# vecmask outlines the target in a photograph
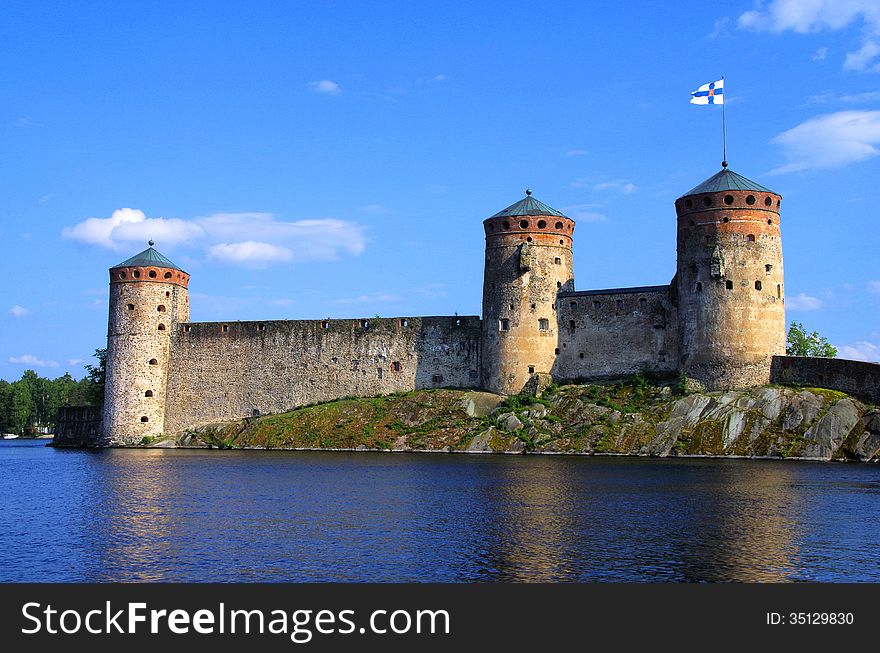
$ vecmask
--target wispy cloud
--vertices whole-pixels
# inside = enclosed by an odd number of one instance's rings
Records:
[[[9,309],[9,313],[16,318],[22,318],[27,316],[31,314],[31,311],[28,309],[19,305],[15,305]]]
[[[823,305],[822,301],[816,297],[810,296],[804,293],[799,293],[798,295],[786,298],[785,303],[787,309],[798,311],[811,311],[820,309]]]
[[[24,354],[17,357],[11,357],[8,359],[9,363],[19,365],[25,365],[33,367],[42,367],[55,368],[59,367],[59,363],[52,360],[46,360],[40,359],[30,354]]]
[[[715,39],[728,36],[728,33],[730,25],[730,17],[724,17],[716,20],[714,23],[714,29],[708,36],[709,39]]]
[[[626,180],[618,180],[620,179],[598,183],[593,186],[593,191],[604,191],[608,190],[621,192],[625,194],[631,194],[637,190],[637,186],[634,184]]]
[[[880,101],[880,91],[869,91],[861,93],[841,96],[840,101],[847,103],[860,103]]]
[[[880,345],[866,341],[859,341],[852,345],[844,345],[838,346],[838,354],[839,358],[872,362],[880,362]]]
[[[843,68],[846,70],[880,72],[880,62],[876,61],[880,52],[880,42],[873,40],[866,41],[858,51],[847,53]]]
[[[568,150],[566,153],[566,157],[571,157],[582,156],[586,154],[586,150],[580,149],[571,149],[573,150]]]
[[[821,61],[826,59],[829,51],[828,47],[821,47],[817,49],[812,58],[815,61]]]
[[[868,291],[872,293],[880,294],[880,281],[876,280],[872,280],[868,282]]]
[[[273,262],[286,262],[292,259],[293,253],[290,249],[266,243],[248,240],[243,242],[229,243],[220,243],[211,247],[209,253],[211,258],[222,261],[256,267],[264,267]]]
[[[448,295],[445,284],[436,283],[434,284],[429,284],[413,289],[413,291],[421,295],[429,297],[439,297]]]
[[[41,127],[44,125],[27,116],[17,118],[15,122],[17,127],[21,128],[32,127]]]
[[[320,80],[308,83],[308,86],[318,93],[333,95],[339,95],[342,91],[341,87],[336,82],[329,80]]]
[[[72,359],[68,359],[67,361],[67,365],[70,366],[76,366],[84,362],[83,359],[74,358]]]
[[[581,205],[571,205],[562,208],[562,212],[566,215],[578,222],[601,222],[607,219],[605,215],[601,213],[591,210],[598,205],[592,204],[583,204]]]
[[[219,213],[190,220],[158,218],[148,218],[139,209],[118,209],[108,218],[91,218],[63,230],[62,237],[121,251],[130,251],[134,244],[154,239],[160,246],[193,246],[203,248],[209,258],[246,266],[263,266],[274,263],[333,260],[344,254],[357,256],[365,247],[364,228],[358,223],[330,218],[289,221],[277,220],[272,213],[251,212],[245,213]]]
[[[399,301],[400,298],[396,295],[384,293],[371,294],[373,295],[365,294],[355,296],[339,298],[331,301],[331,303],[338,304],[354,304],[377,303],[381,303]]]
[[[737,22],[740,28],[777,33],[791,31],[802,34],[841,30],[853,25],[861,25],[862,44],[859,50],[847,54],[843,69],[867,72],[880,72],[880,3],[874,0],[772,0],[768,3],[758,0],[755,9],[741,13]]]
[[[387,213],[387,208],[381,204],[375,203],[373,204],[368,204],[361,207],[361,211],[372,214],[382,214]]]
[[[802,106],[807,106],[819,104],[861,104],[880,101],[880,91],[868,91],[854,94],[840,95],[830,90],[826,90],[820,93],[808,96]]]
[[[775,174],[779,174],[797,171],[839,167],[871,158],[880,153],[875,145],[880,144],[880,111],[862,111],[850,110],[814,117],[774,137],[771,142],[781,147],[789,162],[771,171]]]

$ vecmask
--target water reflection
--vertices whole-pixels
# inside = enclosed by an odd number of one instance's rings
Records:
[[[95,499],[89,510],[91,524],[89,545],[97,558],[92,570],[94,581],[158,581],[167,579],[169,563],[181,559],[179,548],[183,544],[172,530],[171,497],[178,485],[179,466],[169,462],[165,451],[157,450],[137,451],[136,464],[126,456],[109,455],[100,464],[103,471],[99,482],[92,489]]]
[[[680,553],[683,563],[681,569],[682,581],[786,581],[797,571],[800,537],[797,516],[802,509],[802,499],[793,489],[794,467],[773,463],[744,467],[741,461],[719,461],[710,472],[716,477],[707,480],[706,492],[699,493],[706,501],[694,501],[686,517],[692,532],[701,532],[703,537],[691,539]]]
[[[605,458],[355,454],[325,453],[114,450],[91,454],[0,444],[0,581],[553,581],[880,581],[879,523],[871,519],[880,499],[880,466],[838,465],[735,460],[660,460]]]

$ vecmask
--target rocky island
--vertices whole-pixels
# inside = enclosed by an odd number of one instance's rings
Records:
[[[227,449],[306,449],[528,454],[606,454],[652,456],[728,456],[876,462],[880,457],[880,410],[842,392],[812,387],[765,386],[738,391],[688,393],[675,382],[652,382],[640,374],[626,379],[602,384],[551,386],[539,397],[520,395],[506,397],[486,392],[446,389],[422,390],[372,398],[350,398],[299,408],[286,413],[220,422],[190,429],[177,434],[143,439],[138,446],[161,447],[203,447]]]

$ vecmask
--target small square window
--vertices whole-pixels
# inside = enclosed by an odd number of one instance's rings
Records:
[[[501,319],[499,322],[499,330],[502,331],[509,331],[510,326],[509,319]]]

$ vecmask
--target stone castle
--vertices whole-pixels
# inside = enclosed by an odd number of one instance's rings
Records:
[[[407,317],[333,320],[189,322],[188,275],[152,247],[111,268],[107,367],[103,429],[105,443],[132,444],[163,433],[174,433],[210,422],[282,412],[298,406],[350,396],[371,396],[434,387],[479,388],[504,395],[537,390],[551,379],[559,383],[613,378],[645,371],[671,375],[681,373],[711,390],[761,385],[770,382],[772,356],[785,354],[784,282],[780,226],[780,195],[726,168],[675,200],[677,219],[677,269],[670,285],[583,291],[575,290],[572,254],[575,221],[527,194],[525,198],[483,221],[486,239],[482,316]]]

